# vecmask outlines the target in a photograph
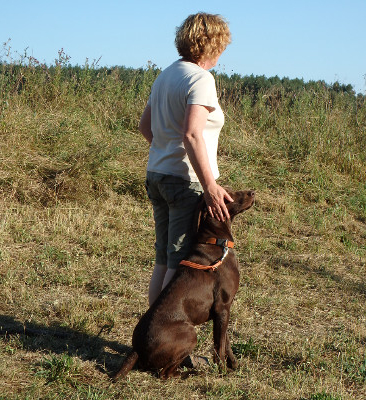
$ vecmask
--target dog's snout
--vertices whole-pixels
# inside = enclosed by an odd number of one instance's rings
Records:
[[[254,197],[255,195],[255,191],[254,190],[250,190],[248,193],[249,197]]]

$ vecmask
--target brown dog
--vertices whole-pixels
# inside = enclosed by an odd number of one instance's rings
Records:
[[[239,276],[238,263],[234,253],[229,247],[232,247],[231,221],[236,215],[252,206],[254,202],[255,191],[240,191],[229,193],[235,202],[226,204],[231,218],[225,222],[221,222],[209,216],[207,212],[202,214],[198,228],[197,239],[190,256],[178,269],[173,278],[154,303],[141,318],[134,330],[132,339],[133,349],[114,378],[126,375],[133,367],[138,359],[140,367],[144,369],[160,371],[160,378],[166,378],[179,375],[178,368],[184,359],[192,352],[196,345],[197,338],[194,326],[213,319],[214,351],[214,360],[219,363],[225,363],[230,368],[237,368],[237,362],[230,345],[227,330],[231,305],[239,285]]]

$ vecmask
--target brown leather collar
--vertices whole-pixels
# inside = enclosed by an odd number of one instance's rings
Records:
[[[187,260],[182,260],[179,265],[187,266],[191,268],[202,270],[210,270],[215,271],[222,263],[224,259],[228,253],[228,248],[233,248],[234,246],[234,242],[232,242],[226,239],[210,238],[209,238],[203,243],[206,244],[211,244],[216,245],[222,247],[223,253],[222,257],[214,264],[208,266],[195,263],[192,262]]]

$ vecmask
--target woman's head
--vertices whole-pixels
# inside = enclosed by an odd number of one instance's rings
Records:
[[[177,29],[176,33],[175,44],[179,54],[185,59],[197,63],[203,59],[217,59],[231,41],[231,34],[227,22],[219,15],[201,13],[190,15]]]

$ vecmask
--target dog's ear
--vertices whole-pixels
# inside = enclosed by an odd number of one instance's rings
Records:
[[[207,209],[203,194],[202,194],[196,209],[195,218],[194,222],[193,227],[194,232],[197,233],[199,229],[202,220],[203,221],[205,218],[207,213]]]
[[[230,219],[232,220],[235,216],[241,212],[241,208],[239,203],[234,200],[234,202],[229,202],[226,204],[228,211],[230,215]]]

